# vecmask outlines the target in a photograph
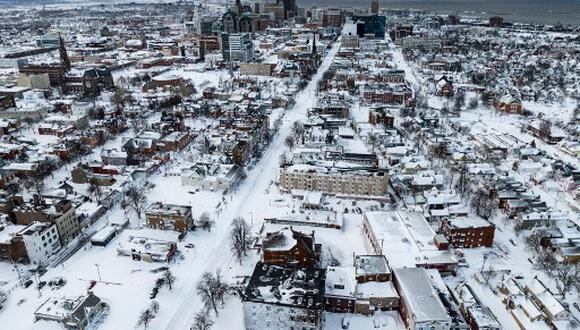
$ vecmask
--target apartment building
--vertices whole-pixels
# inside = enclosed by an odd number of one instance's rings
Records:
[[[495,228],[493,224],[483,219],[477,218],[453,218],[451,219],[443,220],[441,224],[441,231],[445,236],[451,246],[460,248],[491,247],[493,243]]]
[[[325,168],[302,164],[295,164],[297,165],[283,166],[280,169],[280,182],[281,190],[288,192],[297,189],[311,191],[317,191],[333,194],[364,195],[367,196],[382,196],[387,192],[388,182],[388,174],[384,171],[380,170],[352,169]]]
[[[29,225],[36,221],[55,224],[57,229],[61,244],[64,245],[80,233],[80,225],[76,216],[76,209],[72,205],[70,200],[63,199],[51,203],[47,203],[44,201],[37,201],[31,204],[24,204],[14,209],[14,214],[17,224],[25,225]]]

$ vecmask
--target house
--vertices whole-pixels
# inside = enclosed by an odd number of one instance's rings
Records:
[[[525,283],[524,291],[547,316],[548,320],[551,322],[555,322],[563,320],[568,320],[571,315],[569,310],[568,310],[559,302],[545,285],[536,276]]]
[[[446,76],[443,76],[440,78],[435,82],[436,90],[435,94],[438,96],[450,97],[454,95],[454,89],[452,80]]]
[[[465,218],[456,218],[446,219],[441,222],[440,230],[444,235],[451,246],[458,248],[471,248],[484,246],[487,247],[491,247],[494,239],[495,227],[492,223],[480,218]]]
[[[523,212],[517,215],[515,219],[519,227],[526,230],[536,227],[547,226],[555,225],[559,223],[563,223],[570,219],[569,213],[558,211],[532,211],[528,212]]]
[[[511,94],[507,94],[495,99],[493,103],[496,109],[506,113],[514,114],[522,114],[524,109],[523,110],[523,105],[521,100]]]
[[[65,298],[49,297],[34,313],[35,320],[55,321],[60,323],[63,328],[69,330],[83,330],[88,329],[93,322],[98,319],[107,306],[101,299],[94,295],[92,291],[88,291],[87,295],[81,296],[74,298]]]
[[[117,250],[119,256],[130,256],[132,260],[150,262],[168,262],[172,260],[177,251],[177,246],[176,242],[148,237],[143,237],[129,236],[127,240],[123,242],[119,242]]]
[[[245,175],[242,167],[235,164],[212,164],[199,162],[182,172],[181,177],[182,185],[193,186],[204,190],[215,191],[221,191],[228,190],[234,187]]]
[[[157,229],[170,230],[174,230],[184,232],[192,228],[193,224],[192,207],[188,206],[171,204],[165,204],[161,202],[156,202],[149,205],[145,212],[146,223],[148,227]]]
[[[415,329],[420,330],[424,329],[441,330],[447,330],[451,328],[452,320],[427,274],[426,270],[419,268],[398,268],[393,270],[394,280],[395,286],[401,297],[400,306],[400,312],[407,329]]]
[[[501,325],[491,310],[486,306],[482,304],[469,285],[465,283],[461,283],[449,290],[455,303],[459,306],[459,310],[465,319],[469,324],[472,330],[498,330],[502,329]]]
[[[501,283],[500,292],[505,296],[502,300],[506,305],[509,312],[521,330],[524,330],[532,328],[551,329],[548,325],[549,321],[547,315],[542,311],[541,306],[537,304],[538,300],[527,293],[522,282],[514,277],[510,276]],[[553,306],[555,311],[559,308],[557,306]],[[535,288],[534,289],[537,293],[541,292]]]
[[[323,322],[322,315],[324,307],[325,281],[326,275],[325,269],[292,267],[286,267],[258,262],[255,267],[252,275],[242,296],[245,330],[258,330],[274,328],[284,330],[308,329],[313,330],[319,330],[323,328]]]
[[[286,227],[276,232],[267,234],[262,243],[262,262],[264,263],[285,266],[314,267],[320,262],[321,244],[315,244],[314,231],[309,235],[293,230],[292,227]]]

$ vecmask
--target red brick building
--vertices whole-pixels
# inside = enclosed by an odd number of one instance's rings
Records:
[[[492,246],[495,232],[495,226],[488,221],[478,218],[471,219],[463,218],[456,218],[454,219],[442,220],[440,230],[445,236],[451,246],[458,248],[490,247]]]
[[[314,232],[309,235],[296,231],[291,228],[285,228],[277,232],[267,234],[262,244],[262,262],[269,264],[284,266],[296,266],[308,268],[314,267],[318,264],[320,257],[321,245],[315,243]]]

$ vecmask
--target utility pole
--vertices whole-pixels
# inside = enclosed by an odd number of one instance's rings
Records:
[[[95,264],[98,276],[99,282],[102,282],[100,271],[98,262],[97,264],[96,262]]]

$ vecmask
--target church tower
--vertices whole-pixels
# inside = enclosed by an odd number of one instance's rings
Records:
[[[371,14],[376,15],[378,14],[379,10],[379,0],[372,0],[371,5]]]
[[[68,56],[64,41],[61,35],[59,33],[59,48],[60,60],[61,64],[67,72],[68,71],[72,68],[71,67],[70,60]]]

